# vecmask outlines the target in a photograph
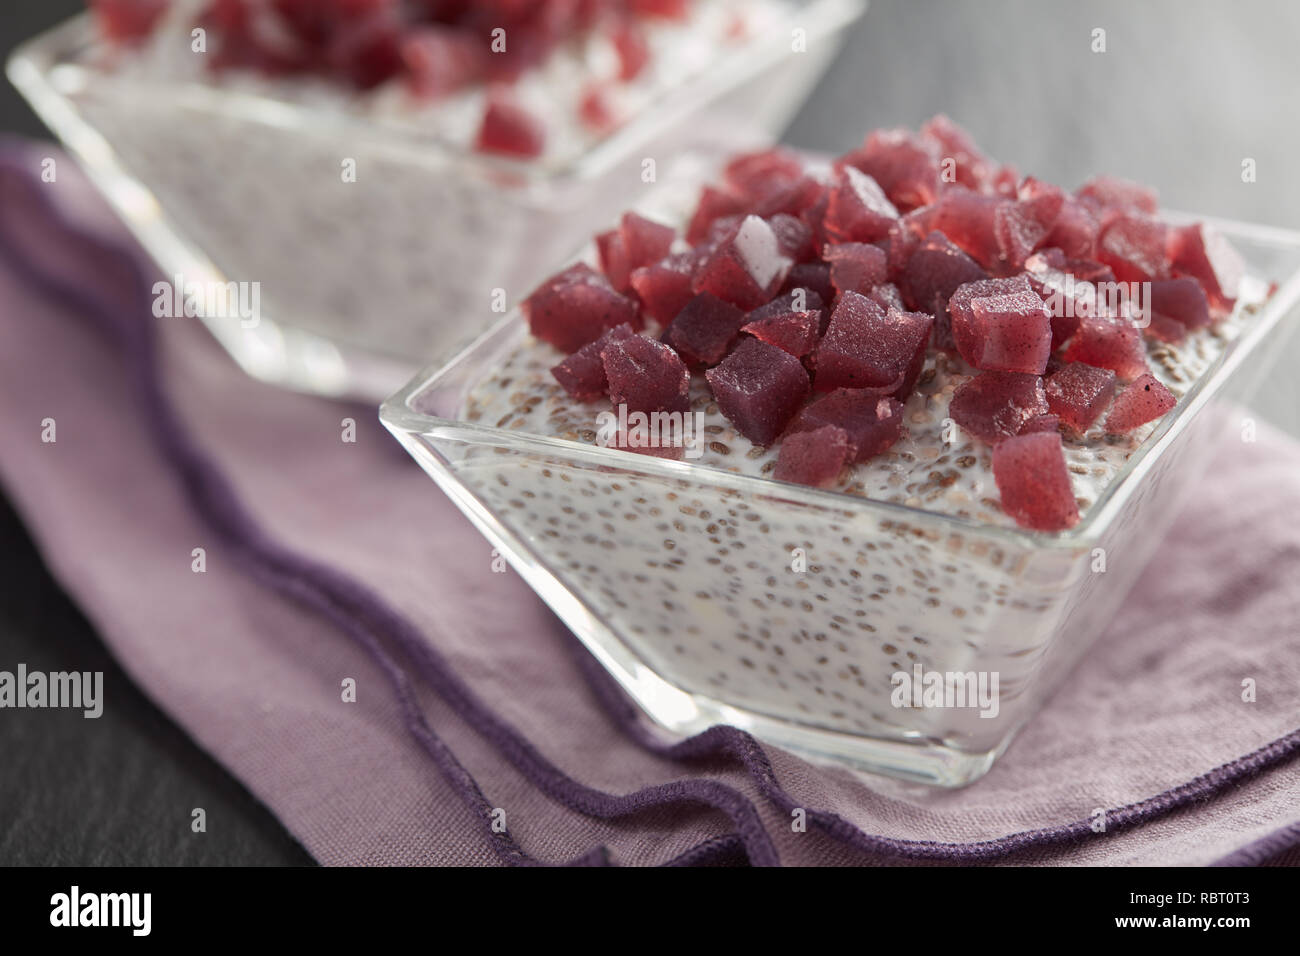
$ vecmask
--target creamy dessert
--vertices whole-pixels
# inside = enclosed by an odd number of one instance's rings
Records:
[[[570,591],[656,674],[725,715],[738,712],[843,735],[918,743],[964,754],[992,754],[1095,636],[1158,536],[1159,521],[1113,523],[1102,538],[1044,548],[1034,538],[1071,528],[1097,503],[1134,453],[1249,323],[1268,290],[1211,227],[1163,223],[1151,190],[1103,176],[1070,193],[995,164],[949,121],[938,117],[917,133],[883,130],[828,167],[779,150],[738,157],[704,193],[681,231],[631,213],[596,239],[594,255],[544,282],[523,306],[531,334],[515,334],[496,362],[467,387],[459,419],[513,432],[618,448],[691,463],[691,470],[669,472],[540,452],[468,447],[455,465],[458,477],[538,552]],[[996,674],[996,710],[899,705],[900,674]],[[698,414],[698,440],[638,447],[627,431],[634,412],[668,425]],[[1204,451],[1190,438],[1145,478],[1140,500],[1166,493],[1174,462]],[[1107,584],[1106,553],[1121,554],[1127,566]],[[906,506],[907,511],[857,507],[863,500]],[[727,480],[726,475],[768,479],[760,485]],[[801,485],[837,494],[809,496]]]
[[[723,137],[756,144],[770,137],[834,51],[830,42],[797,59],[788,49],[762,73],[740,79],[749,57],[770,60],[774,23],[801,7],[786,0],[606,0],[602,2],[387,2],[383,0],[97,0],[92,5],[108,42],[78,46],[74,61],[60,66],[59,85],[129,174],[148,187],[184,242],[173,254],[159,253],[169,274],[199,253],[228,281],[261,283],[262,312],[269,321],[319,335],[324,353],[336,345],[410,364],[449,355],[475,333],[467,323],[447,320],[447,309],[473,310],[489,321],[499,301],[513,302],[642,187],[646,155],[658,158],[657,179],[678,175],[695,157],[714,154]],[[659,106],[702,83],[697,110],[657,116]],[[646,134],[614,149],[615,133],[636,134],[642,125]]]

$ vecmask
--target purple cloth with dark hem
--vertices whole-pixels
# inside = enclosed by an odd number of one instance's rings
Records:
[[[153,319],[148,307],[153,270],[66,159],[54,184],[39,181],[40,159],[52,151],[10,144],[0,155],[0,479],[58,577],[141,687],[256,794],[319,861],[336,864],[720,864],[1039,863],[1252,864],[1275,858],[1300,844],[1300,528],[1274,516],[1300,513],[1300,448],[1264,427],[1256,444],[1237,443],[1204,481],[1113,625],[1065,686],[982,781],[960,791],[942,791],[815,766],[727,727],[669,746],[645,729],[633,708],[563,626],[514,574],[493,574],[490,547],[386,435],[371,411],[281,392],[244,378],[193,319]],[[357,443],[341,442],[342,418],[356,419]],[[56,419],[57,442],[40,441],[42,419]],[[1260,688],[1253,704],[1240,699],[1246,676]],[[191,570],[193,548],[206,549],[205,573]],[[354,678],[358,701],[343,702],[340,684]],[[1106,832],[1094,832],[1095,810],[1106,810]],[[794,810],[806,811],[807,831],[792,826]]]

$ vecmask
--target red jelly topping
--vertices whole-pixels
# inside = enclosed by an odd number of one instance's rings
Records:
[[[572,354],[553,369],[554,378],[576,399],[592,402],[604,394],[636,411],[686,411],[692,372],[703,372],[718,410],[757,446],[781,442],[775,477],[816,487],[836,487],[847,468],[888,451],[906,431],[905,403],[916,386],[938,373],[970,374],[949,398],[948,413],[970,436],[993,445],[994,474],[1005,511],[1026,528],[1061,531],[1079,520],[1061,438],[1076,441],[1100,423],[1110,433],[1128,432],[1172,410],[1176,398],[1149,373],[1146,339],[1176,342],[1217,322],[1234,303],[1243,270],[1240,258],[1212,229],[1199,225],[1170,228],[1157,218],[1154,192],[1122,180],[1097,177],[1074,194],[991,161],[950,120],[937,116],[916,135],[897,130],[878,132],[832,164],[829,179],[789,150],[775,149],[741,155],[726,166],[720,183],[704,188],[679,251],[673,229],[631,213],[595,239],[603,275],[580,263],[545,281],[523,304],[534,335]],[[662,328],[661,340],[638,335],[642,312]]]
[[[992,462],[995,481],[1000,492],[1002,507],[1020,525],[1037,530],[1054,531],[1068,529],[1079,521],[1078,505],[1072,489],[1059,434],[1052,432],[1031,432],[1004,440],[994,447]]]

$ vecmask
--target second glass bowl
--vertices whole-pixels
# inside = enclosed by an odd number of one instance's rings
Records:
[[[847,29],[865,10],[865,0],[778,0],[783,26],[766,28],[669,90],[611,134],[558,163],[510,161],[450,148],[435,135],[345,110],[274,99],[218,84],[152,80],[145,74],[96,68],[94,27],[80,16],[19,48],[8,63],[9,76],[39,114],[77,157],[167,276],[203,285],[256,283],[261,308],[255,322],[231,315],[203,316],[214,334],[251,375],[286,386],[322,394],[380,401],[425,364],[447,358],[478,334],[542,277],[547,268],[613,219],[647,188],[644,160],[656,160],[655,181],[687,181],[718,156],[774,141],[837,52]],[[343,182],[340,165],[352,160],[357,181]]]

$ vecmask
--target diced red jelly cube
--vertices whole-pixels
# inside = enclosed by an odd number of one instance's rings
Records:
[[[1010,268],[1019,269],[1031,253],[1041,245],[1053,229],[1064,203],[1064,193],[1055,187],[1032,180],[1028,197],[1001,204],[994,212],[994,231],[998,244],[1000,257]]]
[[[1007,199],[1015,199],[1017,195],[1017,190],[1021,177],[1016,167],[1008,164],[1003,164],[996,167],[983,189],[984,193]]]
[[[1065,196],[1064,190],[1057,186],[1044,180],[1039,179],[1033,176],[1026,176],[1017,187],[1016,198],[1021,201],[1056,195]]]
[[[1086,432],[1099,417],[1113,396],[1116,377],[1115,371],[1076,362],[1072,362],[1055,371],[1044,380],[1044,389],[1050,411],[1069,427],[1079,434]]]
[[[629,211],[622,217],[619,229],[631,269],[641,268],[660,261],[669,255],[675,235],[673,228],[649,219]]]
[[[532,158],[541,154],[545,147],[545,131],[540,121],[525,109],[500,97],[494,96],[489,100],[476,141],[476,147],[479,151],[526,158]]]
[[[1075,277],[1066,267],[1068,260],[1061,250],[1056,248],[1045,248],[1037,251],[1027,258],[1024,265],[1024,273],[1033,288],[1043,294],[1043,290],[1067,293],[1067,280]],[[1076,297],[1080,290],[1075,289]]]
[[[606,330],[626,323],[639,330],[642,326],[636,303],[618,293],[605,278],[584,263],[578,263],[544,281],[520,306],[534,336],[567,353],[571,353],[597,338]]]
[[[402,23],[392,10],[384,10],[361,20],[336,37],[329,46],[326,54],[334,69],[360,90],[372,90],[403,72],[405,62],[402,47]]]
[[[905,212],[934,202],[939,193],[939,172],[937,150],[932,142],[918,139],[905,129],[876,130],[869,134],[861,148],[841,158],[840,162],[854,167],[869,175],[878,183],[894,206]]]
[[[1101,210],[1117,210],[1123,213],[1137,213],[1154,214],[1158,207],[1158,197],[1155,190],[1132,181],[1112,176],[1101,175],[1090,179],[1076,191],[1076,195],[1088,205]]]
[[[1093,260],[1073,258],[1064,258],[1063,263],[1060,267],[1064,271],[1072,275],[1077,279],[1091,283],[1095,286],[1103,283],[1114,284],[1117,280],[1111,268],[1102,263]]]
[[[789,435],[782,440],[777,464],[773,474],[776,479],[821,488],[833,488],[849,458],[850,448],[847,432],[837,427],[828,425],[816,430]]]
[[[807,212],[820,204],[827,195],[827,185],[814,177],[805,175],[791,183],[774,182],[760,195],[754,200],[754,212],[764,218],[784,214],[802,218]]]
[[[361,90],[370,90],[397,76],[403,70],[404,64],[402,46],[403,24],[395,8],[384,4],[368,4],[353,17],[346,27],[335,32],[325,45],[324,58],[329,68]]]
[[[1032,288],[1042,297],[1050,312],[1052,333],[1051,350],[1056,351],[1076,332],[1083,317],[1098,314],[1097,288],[1091,283],[1059,268],[1067,262],[1059,249],[1039,251],[1025,261],[1025,274]]]
[[[934,322],[934,317],[926,313],[900,313],[904,315],[915,317],[916,320],[928,320],[930,332],[925,335],[919,343],[905,372],[903,380],[899,387],[890,394],[901,401],[905,401],[914,389],[924,369]],[[887,309],[887,315],[900,314],[891,309]]]
[[[100,30],[107,39],[116,42],[133,43],[148,37],[159,19],[170,4],[171,0],[90,0],[90,6],[93,11]]]
[[[1040,293],[1053,313],[1053,349],[1059,348],[1078,331],[1083,320],[1092,317],[1141,327],[1144,323],[1136,308],[1145,298],[1146,286],[1118,283],[1108,266],[1083,260],[1064,259],[1057,250],[1048,250],[1051,259],[1061,266],[1050,266],[1043,272],[1027,271],[1031,284],[1038,290],[1041,281],[1043,288]],[[1039,253],[1027,260],[1026,270],[1035,269]]]
[[[1098,247],[1098,259],[1112,269],[1117,279],[1122,282],[1148,282],[1165,276],[1169,272],[1166,254],[1166,226],[1152,217],[1136,214],[1122,214],[1114,218],[1102,231]]]
[[[800,359],[815,348],[819,338],[821,317],[820,311],[799,311],[772,315],[749,320],[741,330]]]
[[[662,261],[653,265],[634,270],[630,277],[630,284],[643,304],[647,314],[662,326],[668,324],[695,295],[692,286],[693,275],[701,260],[691,252],[669,255]]]
[[[690,11],[691,0],[627,0],[629,10],[638,16],[644,17],[678,21],[686,19]]]
[[[941,232],[983,267],[992,269],[999,261],[1000,249],[995,227],[995,214],[1005,201],[999,198],[978,193],[961,186],[952,186],[944,191],[932,209],[931,227]]]
[[[630,325],[625,324],[607,330],[597,339],[579,349],[563,361],[551,369],[552,374],[569,395],[580,401],[589,402],[606,397],[608,393],[608,383],[601,354],[606,345],[613,341],[630,337],[636,334]]]
[[[941,180],[948,183],[954,182],[972,189],[981,189],[992,174],[992,164],[975,143],[970,134],[946,116],[940,114],[927,121],[920,130],[920,137],[933,143],[940,158]],[[943,178],[951,168],[952,178]]]
[[[750,312],[748,318],[750,322],[769,317],[782,315],[792,312],[801,312],[806,311],[819,312],[824,308],[826,300],[814,289],[800,287],[783,293],[769,302]]]
[[[1178,343],[1184,340],[1188,334],[1187,328],[1178,322],[1166,316],[1159,314],[1151,314],[1149,318],[1149,323],[1143,331],[1148,338],[1167,343]]]
[[[329,36],[322,36],[309,48],[285,43],[267,30],[266,11],[256,8],[245,0],[215,0],[197,11],[196,24],[218,38],[217,48],[208,56],[208,64],[213,69],[241,68],[257,70],[268,76],[277,76],[301,72],[312,67],[327,74],[332,70],[343,72],[340,60],[348,53],[345,49],[327,50]],[[353,36],[364,43],[366,30]]]
[[[987,279],[968,284],[955,291],[948,303],[952,334],[956,349],[969,364],[977,369],[1042,374],[1051,350],[1052,332],[1049,309],[1023,276],[1007,279]]]
[[[884,241],[884,247],[887,255],[888,273],[892,281],[898,282],[911,258],[927,235],[931,232],[929,225],[929,206],[907,213],[893,224],[888,235]]]
[[[864,294],[887,280],[887,257],[885,252],[875,245],[859,243],[845,243],[825,247],[824,258],[831,266],[831,281],[838,292],[852,291]]]
[[[785,213],[779,213],[771,216],[768,220],[783,255],[796,263],[807,262],[816,258],[816,251],[813,245],[813,234],[811,228],[796,216]]]
[[[364,14],[365,9],[351,10],[326,8],[316,0],[272,0],[259,4],[249,3],[249,0],[216,0],[211,6],[239,6],[244,8],[240,16],[244,18],[258,17],[264,23],[280,21],[278,25],[284,27],[304,44],[317,48],[327,43],[332,33],[352,16]],[[228,22],[224,15],[221,20]]]
[[[789,185],[801,179],[804,174],[804,165],[797,155],[785,148],[777,148],[744,154],[729,161],[723,171],[724,182],[735,194],[753,202],[771,193],[773,183],[780,185]]]
[[[1091,283],[1115,282],[1115,276],[1110,267],[1098,261],[1067,256],[1061,248],[1046,247],[1039,250],[1026,261],[1026,270],[1040,269],[1043,264],[1062,273],[1068,273],[1077,279]]]
[[[1148,306],[1151,322],[1148,332],[1165,341],[1180,341],[1188,332],[1203,328],[1212,323],[1206,291],[1197,280],[1189,276],[1183,276],[1178,278],[1154,281],[1150,285]]]
[[[693,249],[700,253],[702,262],[738,229],[748,214],[737,214],[720,217],[712,223],[704,240]]]
[[[1126,322],[1104,317],[1086,317],[1081,322],[1078,330],[1071,339],[1062,357],[1065,362],[1080,362],[1100,368],[1112,369],[1121,379],[1128,381],[1136,379],[1148,370],[1146,351],[1140,331]]]
[[[834,242],[873,242],[887,237],[891,226],[898,217],[898,212],[874,179],[851,166],[841,166],[836,172],[829,194],[823,224],[827,237]]]
[[[601,356],[608,382],[610,399],[614,406],[625,406],[629,412],[687,412],[690,406],[689,397],[690,373],[683,361],[671,347],[654,339],[638,336],[611,339],[602,351]]]
[[[438,23],[407,30],[402,38],[400,50],[405,70],[405,83],[416,96],[432,99],[446,96],[472,83],[481,76],[484,70],[484,48],[462,32]]]
[[[508,0],[506,3],[475,3],[458,19],[462,27],[471,30],[484,45],[488,43],[489,30],[501,26],[509,36],[509,44],[504,48],[494,48],[488,59],[488,73],[493,82],[514,83],[528,71],[540,67],[547,58],[559,39],[556,25],[544,19],[538,26],[528,22],[518,4]]]
[[[597,132],[607,132],[617,124],[619,117],[607,94],[605,87],[594,81],[585,85],[580,95],[578,114],[585,127]]]
[[[747,320],[746,313],[708,293],[701,293],[693,298],[672,321],[667,330],[665,339],[691,366],[713,365],[722,360]]]
[[[867,295],[884,308],[889,309],[891,308],[901,312],[907,310],[898,287],[891,283],[882,283],[873,287]]]
[[[1212,305],[1220,312],[1229,312],[1234,306],[1240,282],[1245,273],[1245,263],[1241,256],[1216,229],[1203,223],[1198,223],[1170,230],[1168,239],[1169,255],[1174,270],[1194,277],[1201,283]]]
[[[911,308],[933,312],[946,329],[946,310],[949,299],[960,286],[989,277],[984,269],[940,232],[932,231],[913,254],[902,274],[899,284],[904,300]],[[952,348],[950,332],[937,331],[936,344],[942,348]]]
[[[825,217],[829,202],[830,188],[823,188],[821,194],[814,203],[800,213],[799,218],[808,226],[812,233],[812,242],[814,250],[821,250],[829,241],[825,227]]]
[[[618,78],[625,82],[631,81],[641,74],[650,61],[650,50],[644,31],[635,21],[629,18],[620,18],[614,26],[611,37],[619,62]]]
[[[1100,227],[1098,220],[1083,202],[1071,196],[1065,196],[1051,232],[1043,240],[1042,246],[1059,248],[1067,257],[1087,259],[1095,257]]]
[[[743,199],[733,194],[711,186],[706,186],[702,189],[699,201],[687,229],[686,236],[688,242],[695,246],[706,239],[714,222],[723,217],[734,215],[742,215],[749,211]]]
[[[1058,432],[1061,421],[1057,415],[1051,413],[1036,416],[1030,419],[1022,426],[1020,434],[1027,434],[1037,432]]]
[[[1032,288],[1029,275],[1023,274],[1019,276],[990,278],[986,276],[960,285],[949,295],[947,304],[949,311],[957,310],[966,313],[969,321],[970,304],[973,299],[977,298],[1019,293]]]
[[[1032,374],[991,371],[981,373],[960,385],[954,390],[949,407],[949,414],[954,421],[972,435],[991,444],[1021,433],[1027,422],[1051,411],[1045,396],[1042,379]]]
[[[830,266],[824,262],[798,263],[792,267],[782,288],[783,293],[802,288],[816,293],[823,302],[832,300],[835,295],[835,290],[830,278]]]
[[[814,384],[817,391],[829,391],[839,388],[886,388],[891,391],[902,387],[918,351],[928,340],[934,317],[923,313],[887,311],[874,301],[851,290],[841,295],[833,313],[825,335],[813,354]]]
[[[1066,464],[1060,434],[1047,432],[1032,432],[1005,439],[994,447],[992,459],[994,478],[1000,493],[1002,508],[1020,526],[1042,531],[1058,531],[1074,526],[1079,520],[1078,508]]]
[[[754,338],[746,338],[719,364],[705,373],[719,409],[741,434],[757,445],[769,445],[778,436],[810,392],[808,375],[799,359],[780,349]]]
[[[626,292],[631,288],[630,283],[631,266],[621,230],[613,229],[596,234],[595,241],[601,270],[614,288],[620,292]]]
[[[751,215],[745,218],[735,232],[721,242],[695,274],[692,287],[697,292],[708,292],[744,310],[754,309],[770,300],[784,280],[792,264],[790,259],[782,254],[777,238],[770,225],[759,217]]]
[[[1104,424],[1105,430],[1110,433],[1124,433],[1162,416],[1176,406],[1177,400],[1173,394],[1150,373],[1146,373],[1135,380],[1117,396]]]
[[[667,437],[662,434],[644,434],[635,427],[630,425],[628,430],[618,429],[607,447],[668,460],[682,460],[685,456],[685,445],[672,441],[671,431]]]
[[[784,441],[794,434],[816,431],[827,426],[840,427],[849,437],[849,460],[855,463],[864,461],[889,449],[901,435],[903,430],[903,403],[874,389],[838,389],[815,400],[799,411],[789,424]]]

